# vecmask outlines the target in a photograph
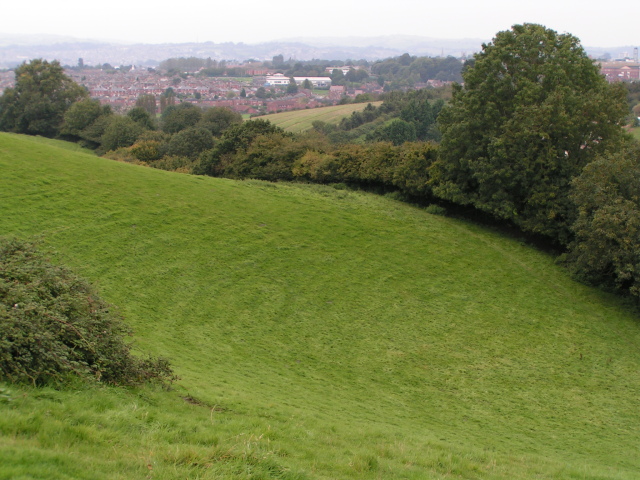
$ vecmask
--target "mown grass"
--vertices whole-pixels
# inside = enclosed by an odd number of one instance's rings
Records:
[[[171,358],[181,379],[173,390],[100,388],[59,391],[10,386],[9,402],[0,394],[0,478],[238,478],[333,479],[338,478],[635,479],[640,468],[640,377],[640,327],[636,311],[617,298],[575,283],[550,257],[495,232],[376,196],[324,186],[243,182],[181,175],[110,161],[33,142],[30,138],[1,134],[0,139],[0,230],[23,237],[39,236],[56,261],[64,262],[95,283],[104,297],[119,306],[134,330],[141,350]]]
[[[338,124],[342,118],[350,116],[353,112],[363,110],[369,103],[352,104],[340,105],[284,112],[267,115],[259,118],[267,119],[272,123],[287,131],[296,133],[305,131],[311,129],[313,121],[321,121],[331,124]],[[370,102],[375,106],[379,106],[382,102]]]

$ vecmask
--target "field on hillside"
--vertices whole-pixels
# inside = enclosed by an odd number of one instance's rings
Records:
[[[265,119],[289,132],[302,132],[312,128],[312,123],[317,120],[332,124],[338,124],[342,118],[350,116],[355,111],[362,111],[369,103],[352,104],[340,105],[310,109],[298,110],[267,115],[259,118]],[[382,102],[370,102],[375,106],[379,106]]]
[[[0,384],[0,478],[45,479],[446,479],[637,479],[640,468],[640,325],[637,312],[618,298],[576,283],[549,256],[488,229],[441,216],[383,197],[325,186],[227,180],[178,174],[111,161],[15,135],[0,134],[0,233],[39,238],[53,260],[68,265],[95,284],[103,297],[117,305],[136,332],[135,340],[141,351],[170,358],[181,379],[170,392],[153,387],[131,389],[100,387],[58,391]]]

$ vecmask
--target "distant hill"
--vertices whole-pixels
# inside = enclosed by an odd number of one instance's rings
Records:
[[[134,65],[153,66],[166,58],[191,56],[221,60],[234,60],[241,61],[249,59],[270,60],[276,55],[282,54],[286,59],[309,60],[315,59],[338,60],[356,59],[377,60],[401,55],[405,53],[418,56],[455,56],[470,55],[481,50],[481,45],[491,39],[441,39],[429,37],[405,35],[396,35],[369,37],[308,37],[284,38],[276,41],[253,44],[227,42],[218,44],[212,42],[169,44],[128,44],[101,40],[79,39],[71,37],[50,35],[10,35],[0,33],[0,68],[12,67],[32,58],[56,59],[66,65],[76,65],[80,57],[88,65],[99,65],[106,63],[117,65]],[[624,52],[633,52],[633,46],[623,46],[612,48],[586,47],[587,51],[597,57],[608,51],[614,58]]]
[[[75,65],[80,57],[87,65],[97,65],[106,63],[119,64],[154,65],[167,58],[186,56],[207,57],[218,60],[246,60],[252,58],[260,60],[270,60],[276,55],[302,60],[321,59],[336,60],[359,59],[374,60],[396,56],[406,53],[421,56],[458,56],[481,50],[482,39],[447,40],[416,36],[400,36],[313,38],[293,38],[256,44],[234,43],[215,43],[211,42],[172,44],[128,44],[91,40],[79,40],[68,37],[54,36],[0,35],[0,67],[9,67],[20,63],[25,59],[42,57],[50,60],[57,59],[64,64]]]

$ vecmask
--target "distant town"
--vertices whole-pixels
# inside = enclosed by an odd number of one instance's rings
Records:
[[[171,61],[161,62],[159,67],[130,65],[114,67],[108,64],[97,66],[85,66],[82,58],[78,59],[78,64],[66,67],[66,73],[78,83],[86,87],[92,97],[122,114],[133,108],[140,97],[154,98],[158,114],[169,104],[187,102],[203,107],[226,107],[244,115],[253,116],[284,111],[319,107],[354,101],[371,100],[390,88],[403,90],[441,87],[456,81],[466,59],[463,55],[450,62],[448,74],[423,73],[406,81],[395,84],[375,69],[375,65],[365,61],[358,64],[327,66],[321,72],[318,66],[307,67],[315,75],[285,75],[285,71],[293,69],[291,58],[288,64],[277,65],[272,62],[213,62],[220,67],[216,76],[204,66],[190,69],[159,68]],[[637,47],[630,54],[625,52],[621,58],[610,58],[609,54],[597,59],[606,78],[610,83],[640,81],[640,65]],[[13,69],[0,71],[0,94],[14,83]],[[358,81],[335,81],[335,74],[347,79],[350,72],[359,71]],[[405,66],[421,58],[405,55],[409,60]],[[176,59],[175,65],[187,59]],[[398,57],[401,65],[403,57]]]
[[[133,65],[114,67],[108,64],[96,67],[86,67],[80,58],[77,66],[65,66],[65,72],[78,83],[87,88],[91,97],[112,108],[114,112],[124,113],[133,108],[142,96],[153,97],[159,114],[168,105],[186,102],[203,107],[226,107],[244,115],[253,116],[277,112],[334,105],[343,102],[374,100],[378,95],[391,88],[404,90],[443,87],[459,77],[464,60],[450,57],[443,63],[448,63],[446,72],[439,70],[429,78],[427,73],[405,82],[388,81],[385,86],[384,75],[375,75],[367,61],[362,65],[319,66],[288,61],[276,68],[269,62],[247,62],[237,63],[206,61],[224,67],[214,69],[218,75],[210,76],[211,70],[203,66],[191,69],[165,66],[189,64],[191,59],[172,59],[162,62],[158,68],[144,67]],[[14,84],[13,70],[0,72],[0,92]],[[291,70],[297,67],[311,71],[315,75],[285,75],[283,71]],[[420,57],[405,56],[410,60],[402,60],[408,65]],[[387,73],[386,79],[393,78]],[[280,62],[285,62],[280,55]]]

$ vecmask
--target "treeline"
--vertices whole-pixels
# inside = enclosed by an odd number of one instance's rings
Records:
[[[371,67],[372,74],[377,76],[380,83],[385,85],[386,90],[394,90],[406,87],[412,87],[418,83],[423,83],[429,80],[436,80],[450,82],[462,82],[462,71],[463,65],[461,61],[453,57],[420,57],[404,54],[398,57],[391,58],[373,63]]]
[[[446,90],[440,89],[421,89],[407,92],[397,91],[383,94],[378,98],[384,102],[378,107],[368,104],[364,110],[354,112],[348,117],[342,119],[337,125],[319,121],[313,122],[313,129],[328,136],[331,141],[338,144],[388,141],[396,145],[413,141],[439,141],[440,135],[436,122],[439,114],[445,104]]]
[[[320,60],[301,61],[291,59],[285,60],[282,55],[273,56],[272,61],[252,62],[245,67],[229,67],[226,61],[217,61],[210,58],[204,59],[193,57],[167,59],[160,63],[159,68],[171,74],[197,73],[208,76],[245,76],[247,69],[266,68],[280,72],[289,77],[296,76],[330,76],[334,85],[359,84],[370,80],[370,75],[388,91],[407,89],[430,80],[437,80],[445,82],[462,82],[463,62],[453,57],[421,57],[404,54],[400,56],[389,58],[371,63],[365,60],[352,61]],[[345,74],[340,67],[351,67]]]

